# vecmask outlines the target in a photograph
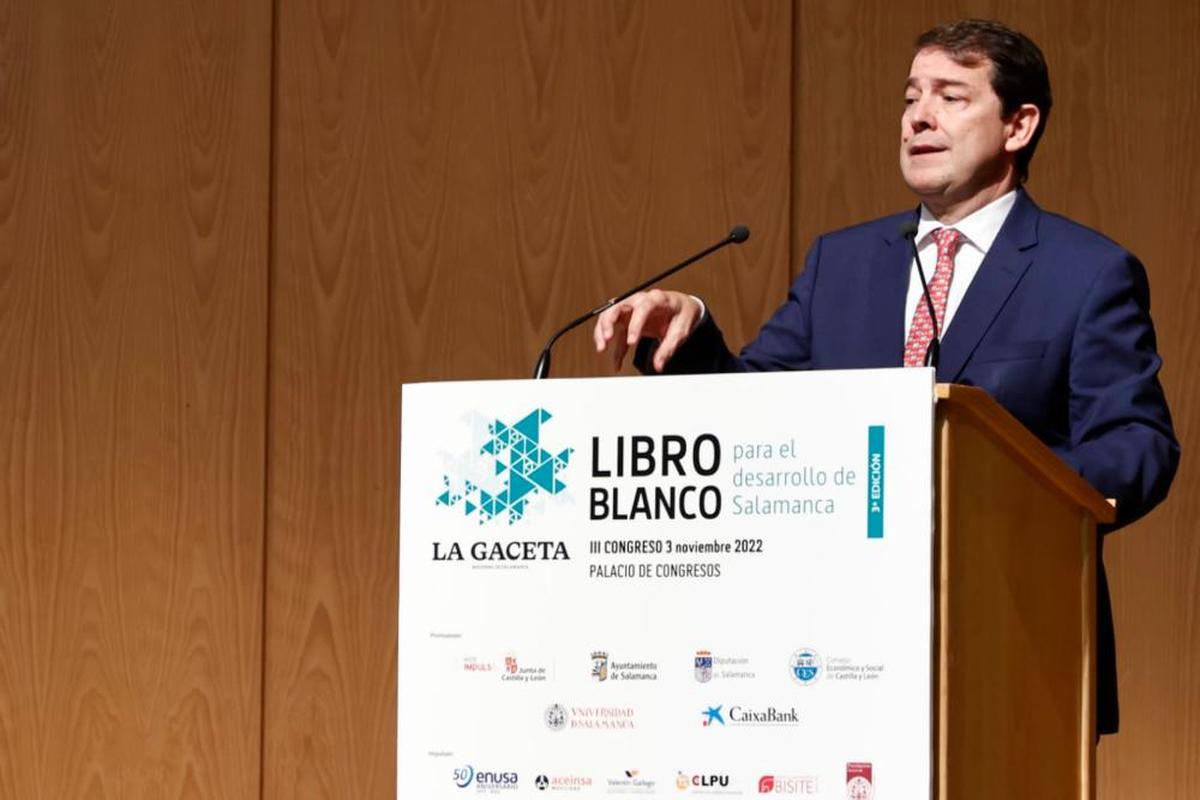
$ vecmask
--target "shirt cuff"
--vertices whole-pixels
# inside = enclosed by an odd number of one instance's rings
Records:
[[[700,297],[693,295],[688,295],[700,306],[700,314],[693,323],[692,328],[689,334],[694,331],[705,318],[707,315],[707,309],[705,303]]]

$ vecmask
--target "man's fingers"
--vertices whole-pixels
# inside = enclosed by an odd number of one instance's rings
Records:
[[[612,336],[612,330],[613,324],[612,319],[615,313],[614,308],[607,309],[598,316],[593,329],[593,338],[596,349],[598,353],[604,350]]]
[[[617,333],[624,334],[624,322],[631,310],[626,302],[608,308],[597,317],[597,321],[593,331],[593,336],[597,352],[602,352]]]
[[[682,341],[687,338],[698,312],[681,294],[654,289],[636,294],[601,313],[593,330],[593,340],[598,353],[612,347],[611,356],[614,371],[619,371],[627,353],[644,335],[662,339],[653,363],[654,368],[660,371]]]
[[[661,372],[678,347],[689,335],[694,322],[694,315],[687,310],[682,309],[672,317],[656,351],[652,363],[656,372]]]
[[[627,330],[626,343],[631,346],[636,344],[639,339],[644,335],[644,328],[649,321],[656,320],[664,314],[670,316],[679,310],[672,306],[671,300],[667,293],[655,289],[640,295],[634,305]]]

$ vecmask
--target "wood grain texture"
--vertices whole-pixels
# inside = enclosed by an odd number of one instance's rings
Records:
[[[937,485],[935,555],[939,576],[936,589],[937,717],[936,797],[940,800],[1033,798],[1090,800],[1095,723],[1096,527],[1093,512],[1112,513],[1094,488],[1071,485],[1069,470],[1005,412],[976,389],[950,393],[949,399],[939,399],[935,421]]]
[[[281,4],[279,19],[271,370],[265,789],[266,797],[390,797],[394,791],[399,387],[406,380],[525,377],[548,334],[587,307],[725,235],[736,221],[752,226],[755,238],[735,254],[724,253],[680,285],[705,292],[735,337],[748,333],[779,299],[787,280],[790,173],[790,4],[771,2],[330,2],[312,0]],[[590,352],[590,335],[579,330],[556,351],[555,375],[595,374],[605,369]]]
[[[943,0],[836,2],[797,2],[793,250],[801,254],[816,234],[916,204],[901,182],[896,162],[901,93],[915,35],[939,21],[967,16],[996,17],[1026,32],[1043,48],[1050,66],[1056,105],[1033,164],[1029,189],[1041,205],[1103,231],[1142,257],[1150,276],[1159,344],[1165,363],[1162,375],[1185,456],[1169,500],[1149,517],[1107,541],[1105,555],[1115,606],[1122,713],[1122,734],[1104,739],[1098,758],[1099,798],[1192,797],[1200,777],[1200,544],[1194,521],[1200,511],[1200,476],[1190,455],[1200,449],[1200,353],[1194,327],[1200,300],[1200,215],[1200,145],[1192,133],[1200,123],[1200,59],[1193,41],[1200,30],[1200,9],[1195,4],[1160,0],[1134,4],[1114,2],[950,2]]]
[[[264,3],[68,2],[47,0],[0,5],[0,395],[0,752],[0,798],[255,798],[259,789],[266,272],[270,7]]]

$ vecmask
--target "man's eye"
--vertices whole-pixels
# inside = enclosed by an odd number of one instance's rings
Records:
[[[943,99],[948,102],[957,102],[962,100],[963,98],[959,96],[947,94],[943,95]]]
[[[914,104],[916,101],[916,97],[904,97],[904,104],[907,106]]]

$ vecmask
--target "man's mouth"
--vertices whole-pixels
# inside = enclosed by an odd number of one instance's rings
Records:
[[[917,156],[942,152],[947,149],[946,147],[934,145],[923,144],[910,146],[909,153],[912,156]]]

